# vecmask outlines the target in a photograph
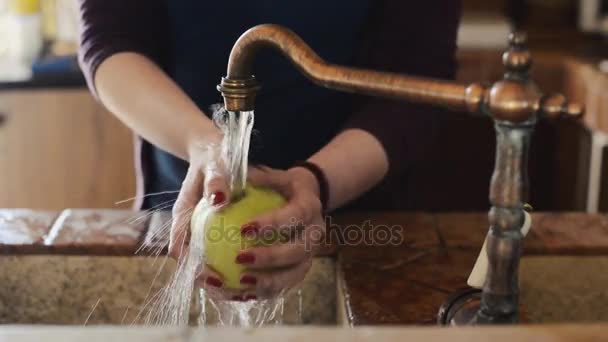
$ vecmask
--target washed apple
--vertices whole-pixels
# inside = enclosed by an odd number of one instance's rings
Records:
[[[260,237],[248,236],[242,236],[240,231],[242,226],[261,214],[277,209],[283,206],[286,202],[282,195],[272,190],[256,187],[248,184],[242,197],[219,211],[215,212],[205,221],[203,206],[208,205],[202,201],[195,210],[192,219],[192,229],[200,229],[204,224],[204,253],[206,263],[223,276],[224,287],[232,289],[241,289],[240,276],[245,267],[236,263],[236,257],[240,251],[257,245],[275,244],[278,239],[278,234],[265,235]]]

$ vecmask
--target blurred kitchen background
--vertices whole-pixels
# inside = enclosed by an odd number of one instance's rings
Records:
[[[41,209],[129,207],[130,203],[115,204],[134,195],[133,138],[130,132],[94,100],[87,90],[76,61],[78,0],[0,0],[0,208],[23,207]],[[503,70],[500,57],[510,30],[520,29],[528,32],[530,46],[535,60],[534,79],[545,92],[559,91],[587,106],[589,115],[581,123],[565,120],[541,122],[533,141],[530,166],[531,189],[530,201],[537,210],[566,211],[608,211],[608,152],[608,63],[602,61],[608,57],[608,0],[464,0],[464,13],[459,38],[459,68],[457,77],[461,82],[490,81],[500,78]],[[403,191],[412,210],[443,211],[486,210],[489,206],[487,195],[494,158],[494,130],[488,118],[451,114],[446,119],[434,154],[423,163],[411,169]]]

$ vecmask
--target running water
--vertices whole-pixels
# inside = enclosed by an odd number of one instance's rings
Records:
[[[187,255],[181,257],[175,272],[167,286],[147,300],[136,320],[142,320],[147,325],[186,325],[190,323],[191,306],[195,301],[196,293],[194,284],[196,276],[204,263],[205,252],[204,248],[205,234],[204,229],[191,229],[189,246],[186,250]],[[214,121],[224,134],[223,142],[219,151],[219,160],[225,167],[230,179],[233,200],[241,196],[246,184],[250,142],[254,119],[254,112],[226,112],[218,106],[214,110]],[[244,302],[212,299],[201,288],[198,292],[200,303],[199,325],[226,325],[247,327],[271,324],[282,324],[285,301],[284,293],[270,300]],[[211,203],[203,202],[199,207],[199,219],[206,222],[216,211]],[[204,148],[202,153],[211,153],[209,160],[217,160],[213,156],[218,149],[210,145]],[[155,232],[160,235],[167,235],[170,228],[170,224],[163,227],[164,232]],[[154,249],[158,246],[144,246],[143,249]],[[298,317],[301,312],[301,303],[298,308]],[[295,294],[301,300],[299,291]],[[197,226],[204,227],[205,223]]]
[[[227,170],[230,177],[231,190],[233,198],[237,198],[241,196],[245,188],[247,177],[248,161],[251,137],[254,121],[254,111],[240,112],[228,112],[221,110],[214,110],[214,121],[224,134],[221,151],[221,156],[227,166]]]

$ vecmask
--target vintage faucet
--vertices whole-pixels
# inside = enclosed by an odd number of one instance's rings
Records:
[[[490,187],[490,199],[492,206],[489,213],[490,229],[486,240],[489,263],[488,273],[480,300],[473,307],[465,305],[462,313],[454,313],[445,323],[476,324],[514,323],[518,321],[518,271],[523,239],[520,229],[524,221],[524,204],[528,191],[527,164],[530,136],[539,117],[582,116],[584,110],[580,105],[569,103],[562,94],[544,96],[530,79],[532,60],[530,53],[526,46],[527,36],[521,33],[510,34],[509,49],[503,55],[505,70],[504,78],[489,86],[476,83],[465,85],[447,81],[410,77],[405,75],[352,68],[328,64],[322,59],[298,36],[288,29],[277,25],[266,24],[252,28],[241,36],[233,47],[228,64],[227,76],[223,78],[218,88],[224,98],[226,110],[236,112],[253,111],[256,94],[260,87],[252,72],[253,61],[260,48],[272,48],[280,51],[307,77],[320,86],[343,91],[443,106],[456,110],[488,115],[494,120],[497,137],[496,158],[495,167]]]

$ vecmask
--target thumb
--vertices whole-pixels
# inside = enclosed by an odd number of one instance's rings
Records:
[[[270,188],[279,191],[283,193],[287,187],[288,181],[284,176],[284,172],[275,170],[268,167],[261,166],[249,168],[248,179],[253,185],[261,187]]]

